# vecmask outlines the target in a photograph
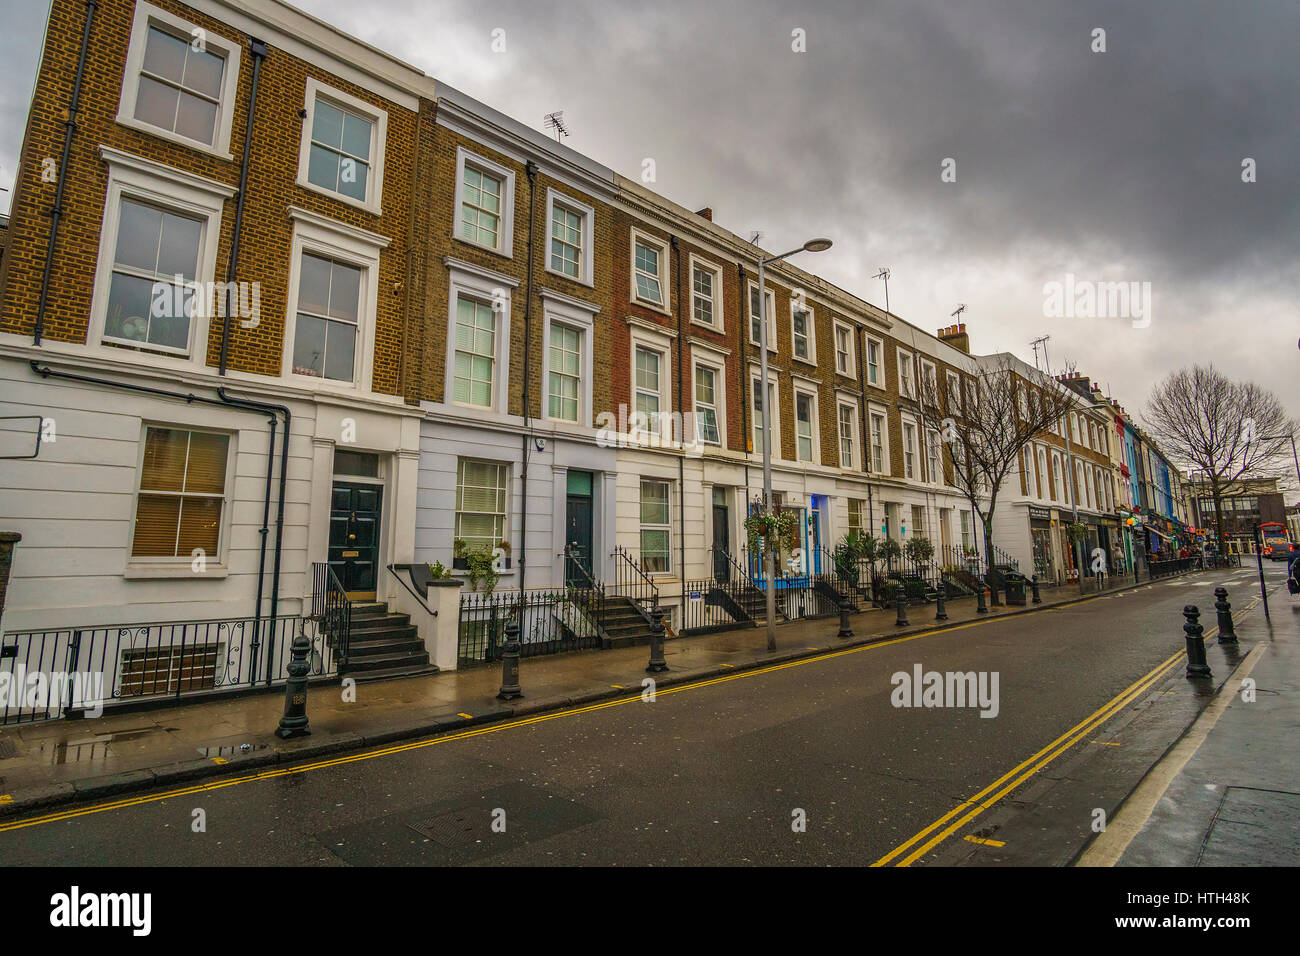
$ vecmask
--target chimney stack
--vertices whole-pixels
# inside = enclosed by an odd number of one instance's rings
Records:
[[[970,355],[969,339],[964,322],[951,326],[939,329],[937,336],[939,340]]]

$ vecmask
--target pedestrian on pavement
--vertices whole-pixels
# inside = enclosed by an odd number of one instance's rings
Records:
[[[1300,593],[1300,556],[1296,556],[1290,563],[1288,578],[1288,590],[1290,594],[1295,595]]]

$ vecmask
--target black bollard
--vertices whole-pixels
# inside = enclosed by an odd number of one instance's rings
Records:
[[[651,645],[651,655],[646,671],[652,673],[662,672],[668,670],[664,655],[664,637],[665,629],[663,621],[664,612],[662,608],[656,605],[651,612]]]
[[[1228,593],[1225,587],[1219,586],[1214,592],[1216,599],[1215,605],[1217,613],[1219,632],[1218,643],[1222,645],[1227,644],[1238,645],[1238,639],[1235,631],[1231,613],[1231,606],[1227,598]]]
[[[1183,627],[1186,636],[1187,658],[1186,677],[1191,678],[1207,678],[1213,675],[1208,665],[1203,637],[1203,628],[1199,621],[1199,609],[1194,605],[1186,605],[1183,611],[1186,621]]]
[[[907,626],[909,623],[907,616],[906,609],[907,599],[903,588],[901,584],[896,593],[896,607],[897,613],[896,626]]]
[[[311,649],[311,644],[305,634],[300,633],[293,639],[290,649],[291,659],[287,667],[289,677],[286,683],[284,712],[275,733],[281,739],[310,735],[306,712],[307,678],[310,668],[307,658]]]
[[[1032,604],[1041,604],[1042,602],[1037,575],[1036,574],[1031,577]]]
[[[936,615],[935,620],[940,621],[947,620],[948,616],[946,612],[945,601],[945,589],[941,581],[936,596]]]
[[[520,654],[519,623],[511,618],[505,626],[505,641],[502,654],[502,683],[496,699],[507,701],[523,698],[519,680],[520,674]]]
[[[850,607],[850,603],[846,595],[841,598],[839,605],[840,619],[840,626],[837,635],[838,638],[850,638],[854,636],[849,621]]]
[[[985,596],[985,589],[982,583],[977,586],[977,613],[983,614],[988,613],[988,609]]]

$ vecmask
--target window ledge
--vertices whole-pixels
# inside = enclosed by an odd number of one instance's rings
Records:
[[[117,123],[145,134],[179,144],[224,161],[233,162],[235,157],[228,152],[202,142],[150,124],[128,115],[118,115],[116,119]]]
[[[297,180],[297,185],[310,192],[318,194],[343,203],[347,205],[378,217],[382,215],[382,207],[369,202],[358,200],[341,193],[321,187],[311,182],[304,177]]]
[[[548,265],[543,268],[545,272],[571,283],[584,286],[590,288],[594,288],[594,281],[588,279],[576,278],[558,270],[554,269]]]
[[[796,355],[792,355],[792,360],[811,367],[815,369],[819,367],[814,357],[812,358],[804,358]]]
[[[513,261],[513,257],[512,253],[504,251],[499,248],[490,247],[483,244],[468,240],[453,232],[452,238],[456,242],[475,250],[488,253],[499,257],[508,261]]]
[[[630,301],[637,306],[652,311],[658,312],[665,315],[672,315],[666,305],[656,303],[633,296]]]
[[[191,561],[187,559],[183,564],[171,565],[127,565],[123,573],[124,580],[172,579],[188,578],[193,579],[226,579],[230,571],[225,565],[209,564],[203,572],[193,572]]]

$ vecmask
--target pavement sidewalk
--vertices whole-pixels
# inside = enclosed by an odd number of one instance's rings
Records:
[[[356,684],[356,702],[345,702],[337,683],[312,684],[308,692],[309,737],[285,741],[273,736],[285,703],[283,690],[129,710],[110,709],[100,718],[21,724],[0,728],[0,817],[13,816],[41,807],[100,798],[161,785],[181,784],[236,771],[255,772],[286,764],[639,693],[649,648],[638,646],[611,650],[575,652],[521,660],[522,699],[507,704],[496,700],[502,674],[498,664],[420,677]],[[910,626],[898,627],[894,611],[869,610],[850,616],[854,638],[838,639],[838,618],[786,623],[777,628],[777,651],[768,653],[762,627],[666,641],[668,672],[655,675],[658,688],[867,644],[1092,599],[1074,585],[1042,590],[1043,604],[995,608],[978,615],[974,598],[947,603],[948,621],[936,622],[934,605],[908,608]]]
[[[1230,679],[1168,754],[1152,768],[1104,833],[1081,857],[1079,865],[1158,866],[1300,866],[1300,598],[1292,598],[1283,587],[1270,590],[1271,621],[1257,608],[1236,629],[1244,648],[1251,649]]]

